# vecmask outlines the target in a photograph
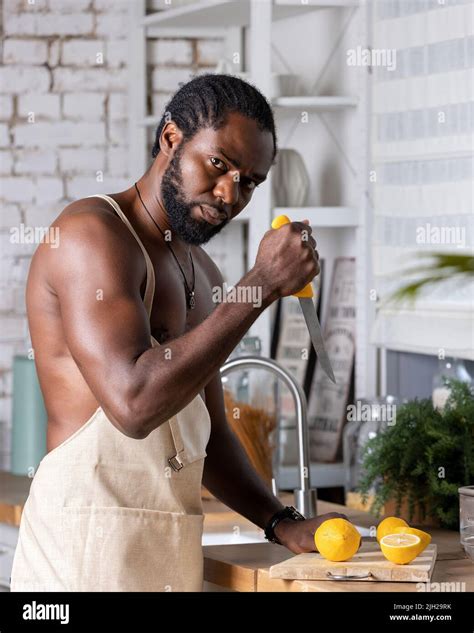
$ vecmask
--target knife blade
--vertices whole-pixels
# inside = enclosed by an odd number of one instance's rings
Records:
[[[333,383],[336,384],[335,378],[329,358],[326,351],[320,325],[312,298],[301,298],[300,296],[299,301],[311,339],[314,348],[322,367],[326,374]]]
[[[336,384],[335,378],[329,358],[326,351],[319,321],[313,300],[313,291],[312,284],[308,283],[303,289],[292,295],[298,298],[301,309],[310,335],[311,341],[317,355],[322,368],[331,381]],[[277,229],[285,224],[290,223],[290,219],[285,215],[280,215],[272,221],[272,228]]]

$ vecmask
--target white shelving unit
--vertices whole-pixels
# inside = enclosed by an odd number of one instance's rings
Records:
[[[145,15],[145,0],[133,0],[130,11],[130,158],[131,174],[142,173],[147,167],[146,144],[147,130],[159,123],[161,113],[148,114],[146,110],[146,36],[151,30],[154,37],[219,37],[225,40],[228,60],[238,51],[240,60],[245,60],[245,69],[241,63],[235,66],[235,72],[250,71],[251,81],[265,94],[270,94],[272,66],[272,29],[290,19],[305,15],[305,20],[317,21],[325,9],[340,9],[357,16],[358,40],[362,45],[369,46],[370,34],[370,2],[363,0],[205,0],[174,8],[167,8],[163,1],[163,11]],[[346,244],[357,261],[357,285],[356,398],[375,394],[376,353],[369,343],[369,334],[374,316],[374,308],[368,299],[373,286],[371,271],[371,212],[368,193],[369,161],[368,131],[370,118],[369,79],[367,68],[352,69],[358,76],[358,86],[354,94],[304,95],[276,98],[272,100],[279,129],[279,117],[295,117],[301,109],[311,113],[327,126],[326,118],[351,116],[358,142],[352,144],[352,155],[341,157],[356,183],[355,192],[346,206],[308,206],[296,208],[272,208],[272,175],[255,191],[252,201],[236,220],[248,223],[248,265],[253,264],[261,237],[268,229],[274,216],[284,213],[294,218],[309,218],[326,241],[326,250],[334,249],[329,258],[346,254]],[[269,355],[273,314],[272,305],[251,328],[251,334],[261,337],[263,354]],[[331,35],[326,33],[330,56],[344,53],[337,50],[340,39],[330,41]]]

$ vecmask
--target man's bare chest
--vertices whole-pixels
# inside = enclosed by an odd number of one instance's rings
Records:
[[[154,298],[150,322],[152,335],[161,344],[183,335],[203,322],[216,307],[213,297],[213,286],[209,269],[195,258],[194,263],[194,296],[195,304],[194,308],[189,308],[189,292],[193,287],[193,280],[192,269],[183,269],[186,276],[186,285],[182,274],[175,262],[161,259],[153,262],[156,282]]]

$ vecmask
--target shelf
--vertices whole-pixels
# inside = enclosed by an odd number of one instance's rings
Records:
[[[280,97],[276,98],[272,101],[272,105],[277,108],[286,108],[290,109],[295,108],[304,108],[316,110],[334,110],[357,107],[358,103],[358,97],[340,96],[289,96],[287,97]]]
[[[166,28],[182,28],[186,27],[201,28],[221,28],[230,26],[237,27],[244,27],[250,25],[250,0],[202,0],[189,5],[155,12],[147,15],[140,21],[143,26],[156,26]],[[275,0],[272,15],[274,21],[304,14],[306,12],[326,8],[342,8],[359,6],[359,0],[309,0],[304,4],[299,0]]]
[[[277,207],[273,209],[273,217],[283,214],[287,215],[292,219],[309,219],[312,226],[319,227],[354,227],[358,226],[357,210],[352,208],[346,207]]]
[[[274,207],[272,210],[272,218],[283,214],[287,215],[292,219],[309,219],[313,227],[328,228],[358,227],[357,209],[346,207]],[[248,206],[232,221],[250,221],[255,210],[252,211],[252,205]]]
[[[355,107],[358,105],[358,100],[356,97],[338,96],[320,96],[316,97],[308,96],[296,96],[292,97],[280,97],[273,100],[272,104],[275,108],[288,109],[299,109],[304,108],[312,110],[332,111]],[[157,126],[162,118],[154,115],[147,117],[139,124],[146,127]]]

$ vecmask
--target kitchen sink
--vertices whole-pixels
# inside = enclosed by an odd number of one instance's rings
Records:
[[[202,546],[215,545],[242,544],[265,542],[263,531],[257,529],[254,531],[245,531],[235,532],[231,531],[215,532],[204,532],[202,539]],[[369,528],[359,526],[355,526],[361,535],[361,536],[366,537],[370,536],[370,532]]]
[[[214,545],[242,544],[264,542],[264,538],[263,531],[259,532],[244,532],[236,533],[227,531],[225,532],[204,532],[202,539],[202,546]]]

